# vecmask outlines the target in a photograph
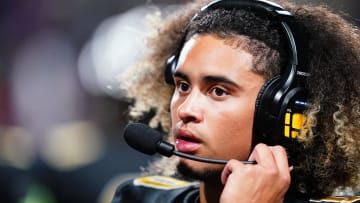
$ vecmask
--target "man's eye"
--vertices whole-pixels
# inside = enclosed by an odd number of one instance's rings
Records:
[[[177,85],[178,90],[181,92],[187,92],[190,88],[189,84],[188,84],[184,82],[178,82]]]
[[[215,95],[213,96],[222,97],[228,95],[228,92],[225,90],[219,87],[215,87],[211,90],[211,94]]]

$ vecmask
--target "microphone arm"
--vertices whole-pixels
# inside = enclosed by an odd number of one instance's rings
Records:
[[[160,154],[169,157],[173,155],[189,159],[196,161],[208,163],[217,164],[225,164],[229,161],[227,160],[215,159],[196,156],[195,156],[181,152],[175,150],[175,148],[172,144],[159,140],[156,146],[156,151]],[[257,162],[253,161],[239,161],[242,162],[244,164],[254,164]]]
[[[217,164],[225,164],[229,161],[225,160],[215,159],[200,157],[196,156],[194,156],[181,152],[177,151],[173,151],[174,155],[185,158],[201,162]]]

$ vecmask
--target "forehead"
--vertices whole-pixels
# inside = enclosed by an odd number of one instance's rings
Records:
[[[180,69],[190,68],[191,72],[195,72],[200,69],[205,69],[208,71],[224,72],[229,71],[235,73],[242,70],[251,71],[253,67],[253,55],[249,53],[246,49],[248,43],[244,37],[244,40],[240,39],[221,39],[213,35],[205,34],[207,35],[195,35],[188,40],[184,45],[179,58],[177,70]],[[232,74],[228,72],[227,74]]]

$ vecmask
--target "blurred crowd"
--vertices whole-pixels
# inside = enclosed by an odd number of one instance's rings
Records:
[[[130,101],[124,99],[120,89],[121,83],[116,78],[146,52],[144,37],[149,31],[146,22],[148,14],[169,13],[176,4],[187,2],[179,0],[93,0],[89,1],[79,0],[0,0],[0,202],[15,203],[109,202],[117,184],[128,177],[141,172],[141,166],[145,166],[153,157],[146,156],[129,148],[123,141],[122,130],[128,121],[127,112]],[[356,0],[323,0],[322,2],[348,15],[348,19],[360,25],[360,7]]]

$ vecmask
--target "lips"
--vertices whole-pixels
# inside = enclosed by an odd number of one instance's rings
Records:
[[[199,148],[201,144],[201,140],[196,137],[191,133],[189,131],[183,130],[179,129],[181,130],[178,130],[176,138],[176,146],[177,150],[185,153],[189,153],[194,152]]]

